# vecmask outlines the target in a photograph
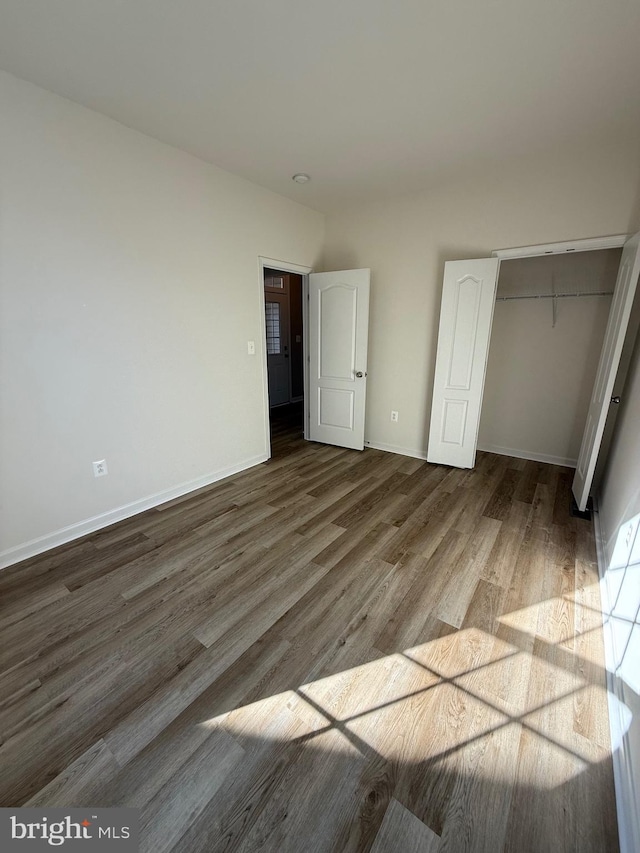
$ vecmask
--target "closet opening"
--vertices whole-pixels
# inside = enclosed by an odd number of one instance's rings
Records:
[[[576,466],[608,320],[622,252],[620,248],[506,259],[500,262],[478,438],[478,449],[518,457],[570,467]]]
[[[477,447],[497,453],[574,467],[572,490],[578,510],[584,511],[596,480],[598,460],[606,457],[606,448],[640,319],[636,294],[640,271],[640,233],[495,251],[492,257],[445,262],[445,268],[429,434],[427,461],[464,468],[474,468]]]

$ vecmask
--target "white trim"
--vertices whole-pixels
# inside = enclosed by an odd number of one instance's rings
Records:
[[[612,757],[620,853],[636,853],[640,848],[640,819],[638,811],[632,767],[632,752],[630,748],[628,731],[620,715],[624,701],[619,689],[620,681],[615,675],[615,665],[612,628],[609,618],[610,606],[606,577],[607,564],[601,526],[598,512],[593,512],[594,524],[603,626],[603,633],[610,733],[612,748]]]
[[[228,467],[216,471],[114,509],[73,524],[38,538],[0,552],[0,569],[4,568],[86,535],[177,498],[267,461],[268,457],[264,453]]]
[[[271,445],[269,411],[268,373],[266,349],[266,316],[264,282],[264,269],[267,265],[265,259],[259,257],[259,292],[260,332],[258,350],[261,363],[260,365],[262,374],[263,383],[263,419],[264,441],[264,452],[269,459],[271,455]]]
[[[310,404],[310,398],[309,389],[310,385],[309,368],[309,340],[308,336],[309,324],[309,273],[302,276],[302,304],[303,326],[303,399],[304,403],[303,408],[303,436],[305,440],[309,440]]]
[[[575,468],[577,463],[577,459],[538,453],[533,451],[522,450],[504,447],[488,444],[481,445],[477,445],[477,450],[539,462],[566,467]]]
[[[302,275],[306,275],[312,272],[312,267],[306,266],[284,261],[268,258],[263,256],[259,256],[259,260],[262,264],[262,268],[270,268],[279,271],[289,272]],[[262,278],[261,283],[261,288],[264,289],[264,282]]]
[[[264,286],[264,267],[303,275],[302,295],[303,299],[303,355],[305,372],[304,376],[305,438],[307,438],[307,417],[306,412],[308,404],[306,360],[306,346],[307,326],[306,301],[305,297],[308,292],[308,283],[305,283],[305,278],[312,271],[311,267],[260,256],[258,256],[259,273],[258,284],[260,319],[260,351],[261,367],[263,378],[263,407],[265,450],[267,460],[271,455],[271,441],[269,413],[268,375],[266,349],[266,332]]]
[[[622,247],[627,240],[629,235],[624,234],[604,237],[591,238],[530,246],[494,250],[491,256],[505,259],[540,256],[545,255],[591,251]]]
[[[492,445],[478,445],[477,450],[550,464],[566,467],[576,468],[576,459],[537,453]],[[426,451],[378,442],[365,440],[365,447],[376,449],[405,456],[426,460],[427,456]]]
[[[409,457],[421,459],[426,461],[427,457],[426,451],[413,449],[404,447],[377,442],[370,441],[365,439],[365,448],[371,448]]]

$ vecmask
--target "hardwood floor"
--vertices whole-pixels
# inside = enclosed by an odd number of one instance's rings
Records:
[[[129,805],[140,809],[143,851],[351,851],[444,853],[448,851],[613,851],[618,850],[594,543],[591,524],[569,516],[570,474],[566,469],[482,453],[474,471],[451,469],[369,449],[361,453],[303,442],[285,414],[273,423],[273,458],[267,463],[0,573],[0,661],[0,805]]]

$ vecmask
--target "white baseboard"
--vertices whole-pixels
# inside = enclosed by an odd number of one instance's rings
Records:
[[[504,447],[488,444],[478,445],[477,449],[482,451],[519,458],[566,467],[576,468],[577,459],[556,456],[511,448]]]
[[[396,454],[424,460],[428,459],[426,451],[412,449],[399,446],[365,440],[365,445],[368,447]]]
[[[607,566],[604,547],[604,543],[598,511],[593,513],[603,622],[603,631],[610,731],[612,747],[612,757],[620,849],[620,853],[637,853],[640,849],[640,818],[638,812],[628,728],[628,720],[623,720],[622,713],[626,706],[620,693],[620,681],[615,675],[614,649],[611,623],[608,617],[611,611],[605,574]]]
[[[106,512],[78,522],[53,532],[0,552],[0,569],[4,568],[76,539],[169,501],[214,483],[227,477],[264,462],[269,458],[267,454],[260,454],[229,467],[224,468]]]
[[[476,448],[482,451],[561,466],[575,468],[577,463],[576,459],[537,453],[493,445],[485,444]],[[365,445],[371,448],[419,459],[427,460],[427,451],[420,450],[373,441],[365,440]]]

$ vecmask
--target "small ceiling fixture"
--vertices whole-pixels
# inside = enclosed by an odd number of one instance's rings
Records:
[[[300,184],[304,184],[310,181],[310,175],[303,173],[297,173],[292,176],[292,180]]]

